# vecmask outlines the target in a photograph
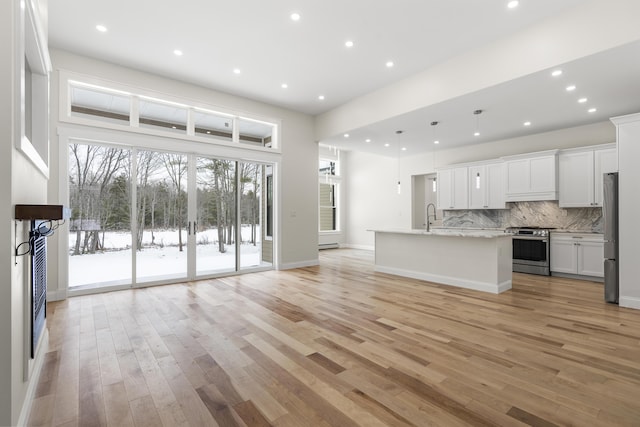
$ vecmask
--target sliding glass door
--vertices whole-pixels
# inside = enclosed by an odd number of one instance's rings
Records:
[[[273,267],[273,165],[243,162],[234,160],[141,149],[127,149],[89,144],[69,144],[69,199],[73,214],[69,231],[69,288],[143,285],[193,279],[269,267]]]
[[[69,202],[72,213],[69,226],[68,246],[69,256],[69,287],[77,287],[101,282],[105,286],[132,283],[132,268],[131,193],[130,189],[131,177],[131,150],[114,147],[85,144],[70,144],[68,160],[69,170]]]
[[[186,279],[188,274],[187,210],[188,206],[187,191],[188,178],[187,174],[188,164],[188,155],[139,150],[136,159],[136,243],[136,283],[170,279]]]
[[[198,158],[196,180],[197,208],[195,223],[196,261],[196,276],[200,276],[236,270],[236,240],[235,236],[236,228],[236,161],[208,158]]]

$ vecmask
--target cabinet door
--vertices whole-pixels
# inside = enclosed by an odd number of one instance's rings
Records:
[[[488,208],[487,197],[487,186],[488,182],[486,174],[486,168],[483,164],[482,166],[472,166],[468,168],[468,173],[469,183],[468,187],[469,197],[469,209],[483,209]]]
[[[559,207],[589,207],[593,206],[594,200],[593,172],[594,168],[594,156],[593,151],[563,153],[559,155]]]
[[[437,204],[439,210],[448,210],[454,208],[453,191],[453,169],[445,169],[437,172]]]
[[[577,250],[577,274],[598,277],[604,277],[604,242],[583,241],[576,244]]]
[[[550,247],[550,270],[553,272],[557,272],[569,274],[577,274],[577,264],[576,247],[572,238],[560,238],[554,239],[552,237]]]
[[[505,209],[505,195],[504,182],[503,163],[497,163],[495,164],[490,164],[485,166],[486,187],[487,207],[491,209]]]
[[[506,163],[506,181],[507,185],[506,192],[510,194],[526,193],[530,191],[530,164],[529,159],[523,159],[521,160],[511,160]]]
[[[468,168],[466,167],[454,168],[453,191],[453,205],[455,209],[468,209],[469,205],[468,194]]]
[[[530,159],[530,191],[536,193],[549,192],[553,192],[557,191],[556,184],[556,174],[557,160],[556,156],[543,156],[545,157],[534,158]]]
[[[602,206],[603,194],[603,174],[607,173],[616,172],[618,168],[617,148],[609,148],[611,149],[595,150],[594,153],[594,206]]]

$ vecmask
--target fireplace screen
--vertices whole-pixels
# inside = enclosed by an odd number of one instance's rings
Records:
[[[46,238],[45,236],[34,233],[37,237],[33,240],[33,248],[31,252],[31,298],[32,326],[31,349],[31,358],[34,358],[36,346],[43,330],[46,314],[46,298],[47,282],[46,259]],[[32,230],[37,230],[43,221],[32,221]]]

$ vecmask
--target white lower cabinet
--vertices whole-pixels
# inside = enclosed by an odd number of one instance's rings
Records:
[[[550,269],[552,273],[559,273],[584,276],[599,277],[604,277],[604,243],[602,234],[570,233],[552,233],[550,247]]]

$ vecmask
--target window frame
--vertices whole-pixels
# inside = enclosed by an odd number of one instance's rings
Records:
[[[182,99],[138,87],[133,87],[65,70],[60,70],[59,90],[60,96],[59,122],[75,124],[114,130],[122,130],[134,133],[194,141],[221,146],[234,147],[240,146],[244,149],[263,152],[281,154],[279,133],[281,126],[281,120],[240,111],[223,108],[189,99]],[[74,86],[93,89],[97,92],[111,93],[115,95],[131,97],[131,107],[129,123],[114,123],[73,115],[71,109],[71,91]],[[139,117],[139,103],[143,100],[187,109],[187,125],[184,132],[178,132],[174,129],[153,128],[140,126]],[[228,118],[233,122],[233,134],[231,140],[216,138],[210,135],[202,135],[195,131],[195,113],[205,113]],[[273,127],[273,134],[268,144],[260,145],[248,144],[241,141],[236,122],[240,120],[249,121],[268,124]]]
[[[341,233],[341,222],[340,218],[341,206],[341,184],[342,178],[340,174],[340,154],[338,150],[334,149],[330,149],[325,153],[319,154],[318,167],[318,232],[325,235],[332,234],[337,234]],[[333,229],[329,230],[322,230],[322,210],[329,208],[333,209]],[[321,189],[323,184],[332,186],[333,206],[322,205]],[[329,173],[323,173],[323,168],[320,166],[324,163],[329,163]],[[321,150],[328,147],[320,146]]]

